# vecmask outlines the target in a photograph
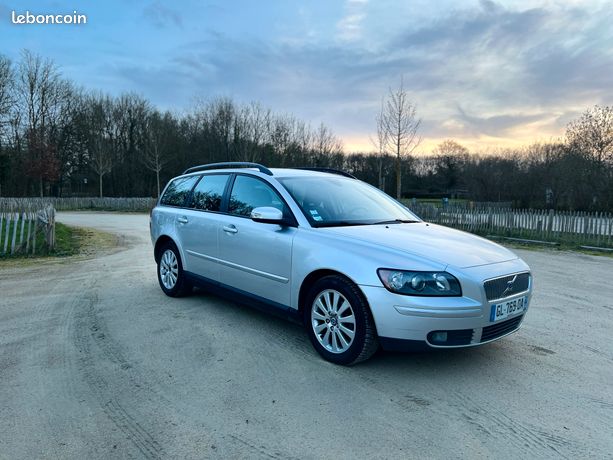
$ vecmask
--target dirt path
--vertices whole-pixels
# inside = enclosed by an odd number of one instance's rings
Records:
[[[321,361],[298,326],[203,293],[182,299],[165,298],[157,284],[146,215],[60,212],[58,219],[66,224],[88,226],[119,234],[125,249],[92,259],[35,266],[0,268],[0,458],[230,458],[330,458],[450,457],[479,458],[611,457],[613,416],[613,259],[577,254],[521,251],[535,273],[536,289],[531,309],[521,331],[497,343],[474,349],[409,355],[380,353],[367,363],[348,369]]]

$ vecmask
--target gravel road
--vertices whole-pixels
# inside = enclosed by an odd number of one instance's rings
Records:
[[[372,360],[352,368],[338,367],[318,358],[301,327],[201,292],[183,299],[167,299],[157,285],[146,216],[109,213],[60,213],[58,219],[66,224],[92,227],[121,235],[121,249],[89,260],[71,259],[39,265],[0,267],[0,458],[14,459],[31,458],[417,458],[611,458],[613,447],[613,259],[572,253],[518,251],[533,269],[536,287],[532,305],[521,331],[498,342],[478,348],[417,354],[378,353]]]

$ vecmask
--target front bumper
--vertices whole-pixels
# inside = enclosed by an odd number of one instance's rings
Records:
[[[532,286],[526,291],[504,298],[504,302],[524,297],[528,298],[528,306],[523,310],[500,321],[492,322],[490,316],[492,305],[501,303],[501,300],[487,301],[482,281],[495,276],[500,276],[510,273],[502,267],[491,267],[497,269],[485,271],[481,266],[476,279],[460,278],[463,288],[464,297],[420,297],[399,295],[390,292],[382,286],[360,286],[370,305],[381,344],[386,349],[451,348],[481,345],[498,339],[517,331],[520,327],[530,305]],[[436,332],[446,333],[444,343],[436,339]]]

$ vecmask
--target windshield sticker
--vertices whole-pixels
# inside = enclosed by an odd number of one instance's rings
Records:
[[[309,210],[310,214],[311,214],[313,219],[316,221],[321,221],[323,220],[321,216],[319,214],[317,210]]]

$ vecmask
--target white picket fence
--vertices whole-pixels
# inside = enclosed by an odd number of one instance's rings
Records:
[[[601,212],[583,212],[525,209],[495,208],[477,208],[455,207],[439,208],[429,205],[417,205],[409,206],[419,216],[426,221],[452,227],[479,234],[499,234],[550,241],[567,241],[580,244],[592,244],[598,246],[613,247],[613,214]]]
[[[55,209],[48,204],[36,210],[29,209],[1,211],[2,207],[0,207],[0,256],[4,256],[16,254],[35,254],[44,250],[47,251],[53,250],[55,246]],[[43,247],[37,247],[37,236],[42,233],[43,237]]]

